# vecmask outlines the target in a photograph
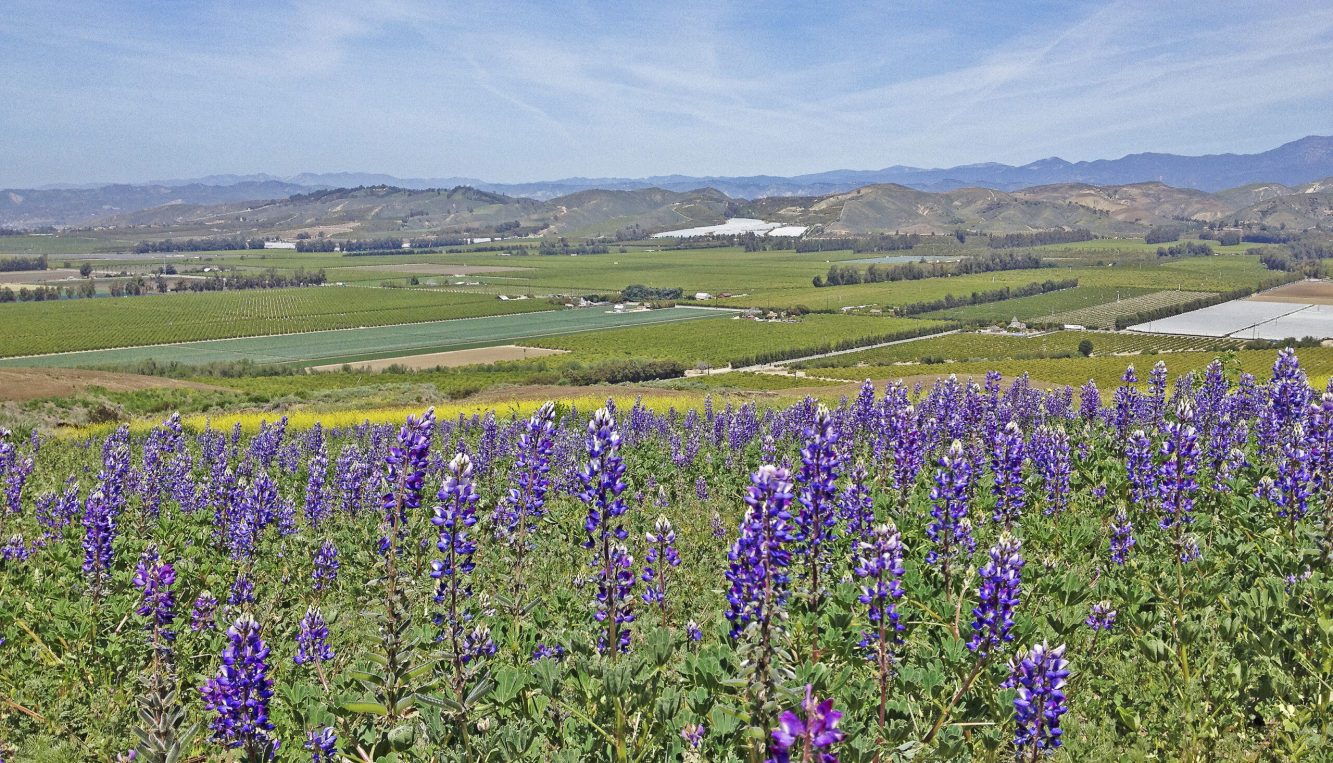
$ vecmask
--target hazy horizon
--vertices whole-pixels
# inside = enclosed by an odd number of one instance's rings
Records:
[[[988,161],[1019,165],[1054,155],[1073,161],[1117,158],[1130,153],[1257,153],[1307,135],[1333,133],[1333,81],[1322,64],[1333,51],[1333,7],[1316,3],[1223,3],[1205,9],[1171,8],[1145,2],[985,4],[954,13],[925,3],[880,10],[848,5],[719,8],[708,4],[644,8],[582,4],[559,7],[460,3],[444,8],[408,0],[344,3],[63,4],[18,1],[1,28],[0,132],[7,137],[0,187],[163,180],[223,174],[380,173],[403,178],[472,177],[497,184],[588,177],[796,175],[840,169],[878,169],[900,164],[933,169]]]

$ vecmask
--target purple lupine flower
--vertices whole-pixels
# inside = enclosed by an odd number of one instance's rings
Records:
[[[492,638],[489,627],[482,625],[477,625],[465,635],[462,642],[462,663],[466,665],[476,660],[492,656],[496,653],[497,648]]]
[[[1123,384],[1117,388],[1113,396],[1112,424],[1115,429],[1120,441],[1124,441],[1130,429],[1138,419],[1140,405],[1138,391],[1134,385],[1139,381],[1133,365],[1130,364],[1122,377]]]
[[[323,522],[327,520],[331,512],[332,496],[328,487],[328,450],[324,440],[321,437],[308,465],[308,475],[304,507],[304,513],[307,521],[313,529],[318,529]]]
[[[726,528],[719,513],[715,510],[710,517],[710,528],[712,536],[719,539],[725,538],[727,533]]]
[[[1021,573],[1024,563],[1021,553],[1021,541],[1004,534],[998,543],[989,550],[989,561],[978,571],[981,579],[978,591],[978,604],[973,610],[973,635],[966,646],[984,659],[994,650],[1012,639],[1013,615],[1019,601],[1021,586]]]
[[[456,668],[460,668],[466,655],[463,645],[465,626],[473,618],[465,603],[473,595],[468,581],[475,567],[474,555],[478,544],[470,537],[469,530],[477,521],[475,509],[479,497],[474,485],[472,459],[465,453],[457,453],[448,464],[446,477],[437,494],[440,503],[434,507],[432,522],[438,529],[437,548],[445,557],[431,562],[431,577],[437,581],[434,602],[444,605],[445,611],[436,616],[436,623],[443,629],[439,639],[450,642],[453,652],[452,659]]]
[[[1045,490],[1045,504],[1044,513],[1048,515],[1058,514],[1068,508],[1070,495],[1070,482],[1072,466],[1068,436],[1061,427],[1044,426],[1037,429],[1034,435],[1032,445],[1032,458],[1038,472],[1042,478]]]
[[[1266,476],[1261,479],[1256,494],[1272,503],[1277,509],[1277,516],[1292,523],[1298,522],[1307,515],[1314,479],[1310,464],[1310,452],[1295,441],[1289,441],[1282,444],[1283,455],[1276,479]]]
[[[549,475],[554,447],[555,412],[553,403],[548,401],[539,408],[525,424],[523,432],[519,435],[516,446],[517,454],[511,475],[515,485],[497,505],[494,516],[497,537],[503,539],[516,538],[524,547],[520,552],[528,550],[529,542],[525,537],[537,529],[537,521],[545,515],[546,497],[552,484]]]
[[[680,734],[681,738],[687,743],[692,750],[696,750],[700,747],[702,740],[706,733],[706,728],[703,724],[695,723],[691,723],[682,728]]]
[[[623,498],[625,465],[620,456],[620,436],[610,408],[601,408],[594,413],[588,425],[587,449],[588,461],[580,473],[583,489],[579,497],[588,506],[584,527],[588,537],[583,546],[595,552],[591,565],[596,566],[595,620],[603,625],[599,630],[598,649],[603,652],[610,651],[612,657],[629,648],[630,632],[626,626],[634,620],[630,595],[635,581],[632,569],[632,558],[621,543],[628,535],[620,520],[628,508]]]
[[[531,662],[537,662],[543,659],[547,659],[557,662],[561,661],[565,655],[565,648],[559,644],[549,645],[539,642],[534,649],[531,656]]]
[[[1101,394],[1094,380],[1090,380],[1080,388],[1080,395],[1079,418],[1086,422],[1093,422],[1099,420],[1101,413]]]
[[[1130,500],[1132,504],[1146,509],[1154,504],[1158,488],[1157,480],[1158,474],[1153,459],[1151,441],[1143,430],[1134,430],[1126,442],[1126,468],[1130,489]]]
[[[841,516],[847,527],[848,536],[855,540],[867,538],[873,530],[874,518],[873,497],[868,487],[869,475],[864,466],[858,463],[850,472],[848,484],[837,498]]]
[[[335,584],[340,566],[338,551],[332,540],[325,540],[314,554],[312,571],[313,589],[318,593]]]
[[[696,499],[701,502],[707,502],[709,495],[707,481],[703,475],[699,475],[696,479],[695,486]]]
[[[932,501],[931,520],[926,530],[927,537],[934,545],[925,558],[928,564],[939,566],[947,589],[951,580],[952,563],[959,557],[975,550],[975,544],[967,518],[973,472],[960,441],[954,440],[946,455],[940,459],[940,465],[935,474],[935,485],[929,494]]]
[[[150,546],[142,555],[132,579],[132,584],[142,592],[141,602],[135,611],[142,617],[148,618],[147,628],[152,633],[152,643],[155,648],[165,649],[165,644],[174,640],[175,632],[171,629],[175,616],[175,601],[171,588],[176,578],[173,565],[161,562],[156,547]]]
[[[1022,474],[1025,457],[1024,437],[1016,422],[1010,421],[996,438],[991,454],[991,465],[994,477],[993,492],[996,498],[994,520],[1004,525],[1006,530],[1011,529],[1021,516],[1025,501],[1025,493]]]
[[[1118,510],[1111,524],[1110,555],[1111,560],[1114,564],[1121,565],[1125,564],[1132,549],[1136,543],[1133,533],[1133,524],[1123,508]]]
[[[1016,727],[1014,742],[1021,754],[1027,749],[1051,752],[1062,745],[1060,718],[1068,711],[1064,688],[1069,674],[1064,645],[1051,648],[1044,642],[1035,646],[1013,664],[1006,686],[1018,688],[1014,700]]]
[[[642,579],[647,588],[641,597],[646,604],[657,603],[664,612],[667,602],[668,569],[681,565],[681,561],[675,545],[676,534],[669,520],[663,516],[657,519],[652,530],[645,534],[645,540],[648,546]]]
[[[298,665],[319,664],[333,659],[334,653],[328,643],[330,632],[322,615],[316,607],[310,607],[298,624],[298,633],[296,638],[297,650],[292,660]]]
[[[911,405],[904,402],[895,405],[885,420],[889,449],[892,461],[892,488],[900,494],[900,505],[904,505],[916,482],[924,462],[925,452],[925,436],[917,421],[915,408]]]
[[[801,450],[802,466],[796,478],[800,486],[799,499],[802,508],[796,516],[799,555],[805,562],[807,586],[807,604],[812,611],[817,611],[826,593],[819,577],[830,564],[825,557],[826,546],[836,539],[836,484],[840,471],[841,459],[837,450],[838,436],[832,415],[827,407],[821,405],[817,408],[812,424],[805,431],[806,446]]]
[[[424,479],[428,463],[428,457],[435,426],[435,414],[432,406],[419,419],[410,415],[400,431],[396,445],[391,447],[386,458],[386,474],[385,479],[388,489],[381,497],[380,502],[391,537],[382,539],[381,546],[386,549],[390,543],[400,544],[406,537],[410,511],[420,508]]]
[[[227,603],[229,607],[240,607],[251,604],[255,601],[254,594],[254,585],[249,576],[241,572],[234,581],[230,589]]]
[[[304,747],[311,752],[311,763],[336,763],[337,734],[333,728],[325,726],[317,730],[312,730],[308,732]]]
[[[1269,404],[1273,418],[1279,430],[1285,430],[1303,421],[1313,395],[1307,376],[1301,368],[1294,349],[1289,347],[1280,350],[1274,364],[1272,376],[1269,386],[1270,395]]]
[[[277,745],[270,733],[275,729],[269,718],[268,707],[273,684],[268,675],[269,649],[261,638],[258,624],[250,614],[242,614],[227,631],[228,643],[221,656],[222,664],[216,676],[208,679],[200,690],[206,709],[216,714],[209,724],[214,740],[234,749],[241,748],[247,761],[256,761],[269,759]]]
[[[1192,426],[1193,413],[1190,405],[1183,405],[1177,413],[1177,420],[1164,424],[1165,436],[1161,449],[1164,458],[1161,468],[1158,486],[1162,516],[1159,525],[1162,530],[1174,530],[1174,541],[1182,561],[1188,561],[1182,532],[1185,525],[1193,521],[1194,496],[1198,488],[1195,478],[1198,469],[1199,449],[1197,430]]]
[[[113,542],[116,535],[116,518],[102,490],[95,490],[88,497],[85,503],[83,521],[85,532],[83,541],[84,559],[82,570],[89,578],[91,590],[96,598],[105,593],[113,559]]]
[[[767,628],[786,599],[789,576],[785,570],[791,565],[792,550],[796,541],[796,532],[790,510],[793,486],[789,472],[783,468],[766,464],[751,476],[752,484],[745,497],[747,509],[738,537],[728,555],[729,563],[726,578],[729,582],[727,619],[733,624],[729,635],[736,640],[752,622]]]
[[[192,605],[190,627],[191,632],[199,632],[203,630],[211,630],[214,626],[215,613],[219,603],[217,598],[205,593],[198,596]]]
[[[845,739],[845,733],[837,727],[843,714],[833,709],[833,699],[828,699],[821,702],[814,698],[812,685],[807,685],[801,708],[802,717],[789,710],[780,715],[778,728],[772,732],[773,740],[770,746],[770,758],[768,763],[790,763],[793,755],[793,748],[797,748],[797,759],[804,762],[837,763],[838,759],[832,748]]]
[[[1094,631],[1110,631],[1116,622],[1117,611],[1113,609],[1109,601],[1101,601],[1093,604],[1085,624]]]
[[[1168,378],[1166,362],[1158,360],[1149,374],[1149,388],[1147,398],[1144,402],[1144,417],[1155,425],[1160,423],[1164,412],[1166,399],[1165,394]]]
[[[686,625],[686,633],[689,640],[693,642],[701,641],[703,637],[703,632],[695,620],[689,620]]]
[[[877,661],[882,680],[887,680],[894,659],[893,648],[902,641],[898,633],[904,630],[895,602],[905,594],[901,579],[905,572],[903,564],[903,547],[900,534],[892,523],[876,525],[867,540],[860,544],[854,573],[862,582],[862,591],[858,598],[861,604],[867,605],[870,629],[864,633],[860,645]]]

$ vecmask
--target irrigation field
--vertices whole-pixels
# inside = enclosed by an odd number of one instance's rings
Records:
[[[1333,337],[1333,306],[1325,305],[1262,301],[1245,299],[1236,300],[1133,326],[1130,330],[1151,333],[1180,334],[1204,336],[1229,336],[1242,339],[1327,338]]]
[[[358,361],[416,353],[425,353],[513,343],[518,340],[634,326],[731,317],[729,312],[698,308],[679,307],[647,312],[612,313],[598,308],[493,316],[435,322],[185,343],[169,345],[113,349],[0,360],[0,366],[87,367],[119,365],[151,360],[194,365],[229,361],[248,360],[264,364],[304,365]]]
[[[187,293],[134,297],[0,304],[0,357],[100,349],[386,325],[548,310],[552,307],[543,300],[501,301],[492,296],[389,289],[328,286],[227,292]]]

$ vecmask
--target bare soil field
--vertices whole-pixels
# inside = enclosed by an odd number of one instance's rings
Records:
[[[78,269],[69,269],[59,268],[57,269],[22,271],[0,272],[0,286],[14,286],[38,284],[46,282],[63,280],[69,278],[78,278],[79,274]]]
[[[499,346],[387,358],[351,364],[354,369],[366,371],[381,371],[390,366],[397,365],[414,370],[482,364],[562,354],[568,351],[512,345]],[[314,372],[335,372],[341,370],[345,364],[328,364],[309,368]]]
[[[0,401],[13,401],[18,402],[47,397],[72,395],[92,387],[102,387],[109,391],[122,392],[158,388],[185,388],[222,391],[230,391],[222,387],[153,376],[75,369],[45,368],[0,368]]]
[[[468,275],[529,270],[529,268],[506,266],[487,266],[440,264],[393,264],[391,265],[381,265],[365,266],[377,271],[439,276]]]
[[[1250,301],[1308,304],[1333,305],[1333,281],[1321,280],[1304,280],[1285,285],[1250,297]]]

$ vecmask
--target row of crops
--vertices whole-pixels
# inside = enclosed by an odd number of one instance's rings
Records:
[[[0,319],[6,329],[0,333],[0,357],[279,334],[452,319],[550,309],[550,304],[537,300],[502,302],[490,296],[423,292],[409,290],[326,286],[304,288],[180,294],[0,305]]]
[[[1117,329],[1117,318],[1189,304],[1210,296],[1207,292],[1165,290],[1134,296],[1127,296],[1108,303],[1056,313],[1039,318],[1038,322],[1043,324],[1080,325],[1098,329]]]

